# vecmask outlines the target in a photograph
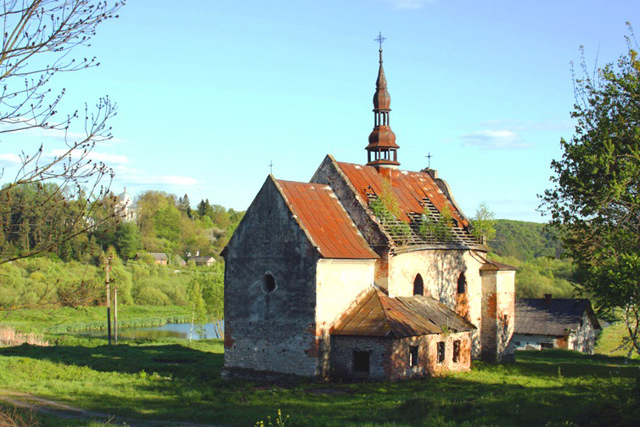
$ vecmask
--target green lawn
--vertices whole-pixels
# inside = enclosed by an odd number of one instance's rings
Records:
[[[67,343],[53,347],[24,346],[0,349],[0,389],[28,392],[46,398],[63,401],[94,411],[111,413],[136,419],[172,420],[247,426],[276,415],[278,409],[290,417],[287,426],[308,425],[364,425],[368,426],[455,425],[636,425],[640,419],[640,363],[625,364],[623,359],[601,355],[587,356],[567,351],[519,352],[515,364],[500,365],[474,364],[472,372],[419,380],[349,384],[328,384],[304,382],[291,386],[222,381],[219,376],[223,360],[223,347],[220,341],[191,342],[165,340],[108,347],[99,340],[69,339]],[[51,417],[43,419],[43,424],[49,425]]]

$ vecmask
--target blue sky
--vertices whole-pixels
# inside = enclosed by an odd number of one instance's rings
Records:
[[[239,210],[246,209],[269,173],[270,161],[277,179],[308,181],[327,153],[344,162],[365,163],[367,138],[373,126],[372,100],[378,64],[375,38],[380,30],[387,39],[383,45],[385,66],[391,100],[391,126],[397,136],[401,169],[418,170],[426,167],[426,153],[434,155],[430,163],[449,184],[465,214],[472,216],[480,202],[486,202],[499,218],[540,221],[537,196],[549,185],[551,159],[560,157],[559,138],[573,135],[570,111],[574,101],[570,62],[580,60],[579,46],[584,45],[588,65],[610,63],[625,51],[626,22],[639,23],[640,5],[636,0],[496,1],[460,0],[328,0],[322,1],[132,0],[120,11],[120,18],[100,26],[91,47],[78,55],[96,55],[102,66],[57,78],[56,85],[67,89],[63,107],[71,111],[108,94],[119,106],[118,114],[112,121],[114,140],[95,149],[96,158],[104,159],[117,171],[112,190],[120,192],[124,186],[135,196],[150,188],[188,196],[194,205],[201,199]],[[11,170],[11,156],[42,141],[47,152],[60,148],[55,135],[4,136],[0,144],[0,164]]]

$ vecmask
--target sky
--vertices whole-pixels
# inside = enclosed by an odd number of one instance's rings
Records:
[[[386,38],[383,45],[384,64],[391,101],[390,125],[397,137],[399,168],[413,171],[425,168],[431,153],[431,166],[446,180],[463,212],[470,218],[482,202],[500,218],[541,222],[549,219],[538,211],[539,197],[550,184],[550,162],[561,157],[560,139],[572,137],[574,124],[570,116],[574,99],[571,63],[581,63],[580,46],[584,46],[587,67],[614,62],[626,49],[627,21],[640,25],[640,3],[636,0],[521,0],[326,0],[322,1],[280,0],[130,0],[120,12],[120,18],[101,24],[90,46],[77,51],[78,56],[97,56],[101,66],[56,77],[52,87],[67,89],[61,110],[82,109],[107,94],[118,106],[118,115],[111,120],[113,139],[94,148],[93,157],[107,162],[117,172],[111,189],[118,194],[125,188],[134,197],[150,189],[182,196],[187,193],[193,206],[201,200],[245,211],[272,170],[277,179],[309,181],[327,153],[344,162],[366,164],[366,144],[373,125],[372,100],[378,68],[378,32]],[[17,153],[43,143],[47,153],[61,149],[61,140],[52,134],[4,135],[0,141],[0,166],[5,167],[4,181],[10,177]]]

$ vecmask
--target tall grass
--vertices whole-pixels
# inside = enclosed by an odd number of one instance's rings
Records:
[[[41,336],[34,333],[26,333],[28,334],[17,333],[14,328],[6,326],[0,326],[0,346],[13,346],[25,344],[35,345],[42,346],[47,346],[49,345],[48,341],[44,340]],[[1,426],[4,424],[0,423],[0,425]]]

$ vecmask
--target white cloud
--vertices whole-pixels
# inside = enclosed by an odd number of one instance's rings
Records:
[[[473,146],[488,149],[521,149],[530,147],[531,144],[522,142],[520,136],[516,133],[510,130],[502,129],[504,130],[486,130],[478,131],[462,135],[461,138],[463,146]]]
[[[420,9],[425,5],[429,3],[433,3],[435,0],[384,0],[389,3],[398,9]]]
[[[6,154],[0,154],[0,164],[1,164],[9,166],[13,166],[17,165],[21,163],[21,160],[19,156],[15,154],[8,153]]]

